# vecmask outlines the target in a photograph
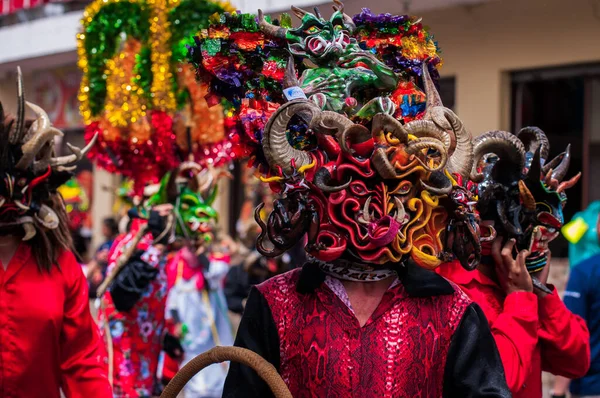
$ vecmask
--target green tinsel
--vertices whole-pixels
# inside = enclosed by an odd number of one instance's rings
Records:
[[[171,10],[168,17],[171,25],[171,36],[172,64],[176,65],[187,61],[187,45],[194,45],[194,37],[200,30],[209,27],[209,20],[210,16],[216,13],[222,13],[224,10],[221,5],[214,3],[210,3],[204,0],[184,0],[175,8]],[[186,90],[181,90],[178,84],[175,72],[172,81],[173,92],[175,93],[177,104],[179,108],[183,107],[189,96]]]
[[[107,61],[115,55],[121,42],[120,35],[124,34],[128,37],[133,37],[143,42],[147,41],[149,28],[149,12],[138,3],[120,2],[109,4],[102,8],[90,23],[85,31],[85,49],[88,55],[89,99],[92,115],[98,115],[103,109],[106,96],[106,77],[105,70]]]

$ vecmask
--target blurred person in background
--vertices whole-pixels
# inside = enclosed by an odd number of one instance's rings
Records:
[[[600,283],[600,200],[590,204],[586,210],[576,213],[572,220],[562,228],[562,232],[569,242],[569,260],[571,268],[569,279],[564,295],[564,302],[569,310],[583,318],[586,322],[590,332],[591,354],[591,367],[584,377],[572,381],[563,377],[556,377],[552,394],[552,398],[564,398],[569,388],[573,398],[587,398],[600,397],[600,292],[597,287]]]
[[[34,122],[24,120],[25,102],[22,92],[21,74],[19,69],[18,115],[14,118],[5,115],[0,104],[0,173],[4,181],[0,187],[0,312],[0,397],[59,398],[62,391],[67,398],[89,397],[108,398],[112,396],[105,368],[100,360],[103,351],[97,328],[89,311],[86,280],[73,253],[73,245],[65,203],[56,189],[71,177],[70,169],[91,147],[72,149],[75,156],[55,157],[52,151],[48,152],[54,145],[54,136],[63,134],[52,126],[46,112],[34,104],[26,103],[37,116]],[[49,157],[39,157],[44,149]]]
[[[89,297],[95,299],[98,286],[102,283],[106,276],[106,272],[108,265],[108,258],[110,250],[119,233],[118,224],[114,218],[110,217],[103,220],[102,229],[102,234],[104,238],[104,242],[97,249],[92,260],[87,264],[87,276],[89,287]]]
[[[211,245],[207,239],[198,239],[195,254],[188,245],[181,249],[170,263],[168,271],[169,290],[165,315],[168,323],[172,325],[171,332],[180,342],[179,350],[183,352],[180,356],[180,366],[183,366],[200,354],[218,345],[228,346],[233,344],[233,332],[228,318],[226,301],[223,291],[223,282],[229,269],[231,238],[225,237],[220,242]],[[227,364],[221,363],[210,366],[192,378],[184,388],[185,396],[197,398],[220,398],[228,368]],[[172,342],[173,346],[177,346],[177,342]]]

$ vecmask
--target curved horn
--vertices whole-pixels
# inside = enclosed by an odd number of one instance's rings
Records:
[[[292,12],[300,19],[303,19],[304,16],[311,13],[293,5],[291,7]]]
[[[401,143],[406,144],[408,141],[408,132],[404,125],[401,124],[398,120],[391,116],[387,114],[381,113],[377,113],[373,118],[373,122],[372,127],[373,139],[377,135],[384,133],[391,132],[393,137],[399,139]],[[438,138],[437,136],[434,138]]]
[[[452,138],[445,130],[441,128],[432,121],[428,120],[421,119],[412,121],[403,126],[406,132],[420,138],[427,137],[434,138],[442,142],[448,151],[452,146]]]
[[[371,157],[371,162],[373,166],[380,176],[385,179],[393,179],[397,177],[394,167],[390,162],[387,156],[386,152],[384,148],[377,148]]]
[[[426,95],[426,110],[424,118],[427,119],[431,119],[431,112],[434,107],[443,107],[443,102],[442,104],[441,98],[429,73],[428,63],[425,61],[422,65],[422,77],[424,86],[424,90]]]
[[[341,141],[341,136],[345,130],[355,125],[352,121],[343,115],[332,111],[320,111],[311,119],[309,127],[313,130],[324,134],[335,135]]]
[[[25,233],[24,237],[21,239],[24,241],[28,241],[30,240],[36,235],[37,231],[32,222],[31,221],[27,221],[22,224],[23,229]]]
[[[524,127],[517,133],[517,137],[522,141],[527,152],[532,154],[535,153],[538,148],[540,148],[540,153],[542,164],[547,160],[549,153],[550,146],[548,138],[545,134],[540,128],[536,127]]]
[[[356,29],[356,25],[354,23],[353,19],[348,14],[344,13],[344,7],[343,3],[339,0],[333,0],[334,4],[333,9],[342,13],[343,14],[344,22],[346,26],[350,31],[351,33]]]
[[[581,172],[578,173],[578,174],[569,180],[564,182],[561,182],[558,187],[556,191],[558,193],[564,192],[565,190],[570,188],[576,184],[580,178],[581,176]]]
[[[446,165],[447,159],[447,155],[446,148],[442,142],[436,139],[425,137],[427,138],[422,138],[415,142],[415,141],[409,143],[405,150],[408,154],[415,155],[424,149],[434,149],[438,151],[440,155],[441,159],[439,165],[433,168],[421,160],[418,156],[416,157],[419,163],[427,170],[431,172],[440,170]]]
[[[452,183],[448,177],[441,171],[437,171],[430,174],[429,181],[431,185],[421,181],[421,185],[427,190],[432,193],[438,195],[445,195],[450,193],[452,189]]]
[[[50,166],[57,169],[59,171],[70,171],[75,168],[74,164],[83,158],[95,144],[98,137],[98,133],[96,133],[84,148],[81,149],[72,145],[69,143],[67,143],[67,147],[72,153],[69,155],[64,156],[55,158],[51,158],[49,161]]]
[[[333,186],[328,184],[331,182],[332,178],[331,174],[328,169],[323,167],[316,172],[314,177],[313,182],[316,186],[324,192],[331,193],[338,192],[345,189],[349,186],[352,181],[351,177],[348,182],[338,186]]]
[[[23,89],[23,82],[21,70],[19,66],[17,68],[17,90],[18,96],[17,111],[15,128],[12,132],[9,137],[9,142],[14,145],[18,144],[21,140],[23,132],[25,121],[25,103]]]
[[[51,127],[51,123],[49,118],[46,112],[42,108],[37,105],[27,101],[25,103],[36,115],[36,120],[32,124],[30,128],[25,137],[25,140],[29,140],[33,135],[39,132],[43,132]]]
[[[569,144],[566,149],[562,156],[563,156],[561,162],[557,165],[552,174],[552,178],[560,182],[563,180],[569,168],[570,164],[570,149],[571,145]]]
[[[275,171],[279,165],[285,172],[292,172],[292,159],[294,159],[297,168],[310,164],[312,159],[310,155],[306,152],[293,148],[288,141],[286,132],[288,123],[293,116],[301,112],[309,113],[313,120],[320,111],[317,105],[311,101],[303,100],[295,100],[280,106],[270,118],[267,123],[264,130],[262,142],[263,149],[267,162]]]
[[[477,137],[474,142],[474,159],[471,174],[471,179],[476,182],[481,182],[485,176],[477,171],[477,167],[483,156],[490,153],[494,153],[500,157],[503,161],[508,161],[514,165],[516,171],[521,172],[524,166],[525,158],[525,149],[522,142],[514,135],[508,132],[502,131],[490,131]]]
[[[371,132],[364,126],[359,124],[354,124],[348,128],[342,133],[340,141],[340,146],[346,153],[353,154],[354,150],[348,146],[349,143],[362,143],[367,141],[372,138]]]
[[[284,75],[283,86],[284,89],[292,87],[296,87],[299,86],[299,82],[297,78],[296,73],[295,62],[293,56],[290,54],[287,61],[286,70]]]
[[[448,148],[449,157],[447,166],[450,173],[455,173],[467,178],[473,166],[474,157],[473,146],[473,139],[471,134],[466,128],[462,122],[456,114],[448,108],[437,107],[432,109],[431,114],[433,118],[433,122],[440,128],[446,131],[452,131],[453,139],[451,139],[452,145]]]
[[[270,36],[281,38],[285,38],[287,31],[287,29],[277,26],[273,25],[269,23],[265,20],[263,12],[259,8],[258,15],[259,27],[262,32]]]
[[[56,229],[59,224],[59,220],[57,214],[51,208],[46,205],[42,205],[38,213],[34,216],[38,222],[48,229]]]

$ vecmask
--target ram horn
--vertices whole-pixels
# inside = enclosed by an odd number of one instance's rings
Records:
[[[445,130],[441,128],[437,125],[431,120],[420,119],[412,121],[403,126],[405,131],[409,134],[413,135],[419,138],[429,137],[430,138],[434,138],[442,142],[447,149],[448,150],[452,148],[452,139],[450,135]]]
[[[526,152],[533,154],[540,147],[540,153],[542,164],[547,160],[549,153],[550,146],[549,141],[546,135],[540,128],[536,127],[523,127],[516,136],[523,142]]]
[[[279,107],[270,118],[267,123],[264,130],[262,142],[263,150],[266,160],[274,171],[279,167],[285,172],[293,172],[292,161],[293,159],[297,168],[313,163],[311,155],[307,152],[295,149],[288,141],[286,132],[288,124],[294,115],[301,113],[308,113],[313,120],[321,111],[316,104],[311,101],[305,100],[294,100]]]
[[[471,134],[466,128],[462,122],[456,114],[448,108],[436,107],[432,111],[433,122],[440,128],[446,131],[452,131],[452,143],[448,151],[449,157],[447,166],[449,173],[455,173],[467,178],[472,170],[474,160],[473,143],[473,139]]]
[[[322,134],[335,135],[339,142],[342,135],[345,130],[355,125],[350,119],[338,113],[330,111],[319,111],[311,120],[309,125],[312,130]]]
[[[438,195],[445,195],[450,193],[453,187],[451,181],[444,173],[440,171],[435,171],[429,176],[428,183],[421,181],[421,185],[428,191],[433,194]]]
[[[499,156],[502,161],[508,162],[514,166],[516,172],[521,172],[524,166],[525,160],[525,149],[522,142],[514,135],[508,132],[502,131],[490,131],[475,138],[474,143],[474,157],[471,175],[471,181],[480,182],[485,178],[483,174],[477,171],[479,163],[483,157],[487,154],[493,153]]]
[[[380,176],[384,179],[396,179],[397,175],[393,165],[390,162],[387,156],[385,149],[380,147],[376,149],[371,157],[371,163]]]
[[[371,132],[364,126],[359,124],[354,124],[348,128],[342,133],[340,141],[340,145],[343,151],[352,155],[354,151],[351,147],[350,149],[349,143],[362,143],[367,141],[372,138]]]
[[[279,38],[285,38],[287,33],[287,29],[269,23],[265,20],[263,12],[259,8],[258,13],[258,22],[260,30],[267,35]]]
[[[447,155],[446,148],[442,142],[436,139],[426,137],[421,139],[417,141],[410,142],[405,149],[406,152],[411,155],[416,155],[420,152],[425,149],[433,149],[437,150],[440,155],[440,161],[438,166],[433,168],[429,166],[426,162],[422,161],[419,156],[416,156],[417,160],[424,168],[430,172],[438,171],[444,168],[446,164],[447,160]]]
[[[341,191],[345,189],[349,186],[352,181],[352,178],[349,179],[349,181],[341,185],[335,186],[329,185],[332,179],[331,173],[327,168],[323,167],[316,172],[314,177],[313,182],[318,188],[324,192],[333,193]]]
[[[405,126],[393,117],[387,114],[382,113],[378,113],[373,117],[372,128],[373,138],[381,134],[391,133],[393,137],[399,140],[402,144],[406,144],[408,141],[408,135],[409,133],[405,127]]]

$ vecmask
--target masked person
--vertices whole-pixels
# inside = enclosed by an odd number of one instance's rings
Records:
[[[417,20],[406,16],[372,15],[367,10],[351,19],[338,0],[331,18],[292,7],[302,25],[294,29],[285,14],[277,25],[262,15],[222,15],[198,40],[191,52],[200,76],[210,80],[211,96],[221,96],[240,105],[232,114],[239,119],[239,143],[252,153],[262,179],[279,196],[265,221],[257,208],[255,218],[262,228],[256,250],[268,257],[280,256],[307,236],[306,250],[311,259],[305,266],[270,279],[251,290],[234,345],[256,351],[276,368],[294,397],[442,397],[509,397],[500,359],[483,313],[459,288],[427,269],[442,267],[447,254],[444,231],[464,195],[449,196],[457,184],[448,174],[468,175],[472,158],[471,138],[457,116],[441,104],[430,75],[440,61],[432,38]],[[267,385],[251,369],[232,363],[223,397],[272,397]],[[477,246],[480,238],[461,222],[452,239]],[[404,52],[393,43],[411,46],[414,51]],[[470,212],[467,200],[461,206],[468,220]],[[218,61],[224,57],[241,59],[241,63]]]
[[[184,162],[176,169],[166,174],[158,185],[147,188],[146,200],[129,212],[132,221],[128,233],[114,242],[109,257],[109,275],[116,275],[112,282],[105,282],[111,289],[99,292],[102,296],[100,319],[109,350],[106,359],[112,379],[115,397],[149,397],[160,391],[162,386],[157,377],[160,356],[163,349],[176,349],[169,344],[172,340],[166,334],[165,311],[168,291],[167,268],[169,254],[175,250],[173,246],[177,237],[186,237],[193,228],[199,228],[201,224],[197,219],[198,202],[196,171],[200,166]]]
[[[579,377],[585,374],[590,364],[589,332],[583,319],[569,311],[561,301],[554,287],[547,284],[550,262],[549,242],[556,237],[563,223],[562,210],[566,203],[565,190],[575,184],[580,175],[565,181],[570,159],[569,150],[549,161],[549,142],[544,133],[536,127],[526,127],[516,135],[501,131],[487,132],[474,140],[475,161],[471,178],[478,182],[477,191],[479,198],[477,206],[481,219],[481,234],[484,241],[481,263],[475,271],[467,273],[457,264],[439,269],[439,273],[460,286],[470,298],[481,306],[488,320],[503,362],[508,384],[514,397],[542,397],[542,371],[569,377]]]
[[[54,155],[54,137],[64,134],[53,127],[45,111],[35,105],[24,100],[21,75],[19,70],[17,115],[13,117],[6,115],[0,105],[0,210],[0,322],[0,396],[45,397],[59,398],[62,390],[66,398],[87,396],[110,397],[111,391],[106,372],[100,358],[103,352],[98,330],[90,314],[87,296],[87,284],[81,268],[72,252],[73,248],[65,206],[57,188],[68,180],[77,161],[82,158],[94,142],[82,149],[70,146],[72,154],[58,157]],[[24,120],[25,104],[37,115],[33,122]]]
[[[212,205],[216,195],[217,185],[199,183],[207,187],[205,192],[196,196],[198,200],[195,205],[182,213],[182,217],[198,227],[193,230],[189,230],[187,234],[197,249],[193,251],[187,246],[179,250],[168,266],[169,290],[165,314],[167,321],[171,326],[172,334],[179,339],[182,354],[179,359],[180,366],[184,366],[197,355],[219,345],[233,345],[233,336],[227,313],[226,301],[223,291],[223,282],[229,268],[228,254],[216,249],[217,245],[213,241],[218,214]],[[186,396],[201,398],[216,398],[221,397],[228,368],[226,364],[214,364],[193,377],[183,390]],[[193,221],[187,215],[200,218]],[[213,177],[212,181],[216,183],[218,179]]]
[[[564,303],[568,309],[586,321],[590,334],[591,365],[588,371],[584,376],[572,381],[563,377],[556,377],[551,397],[559,398],[566,397],[567,389],[571,392],[572,396],[578,398],[600,396],[600,348],[595,337],[600,333],[600,325],[599,320],[595,315],[600,302],[595,286],[598,284],[597,271],[600,264],[600,212],[600,201],[594,201],[583,211],[576,213],[572,220],[562,228],[562,232],[569,242],[569,261],[571,269],[566,289],[564,293]]]

